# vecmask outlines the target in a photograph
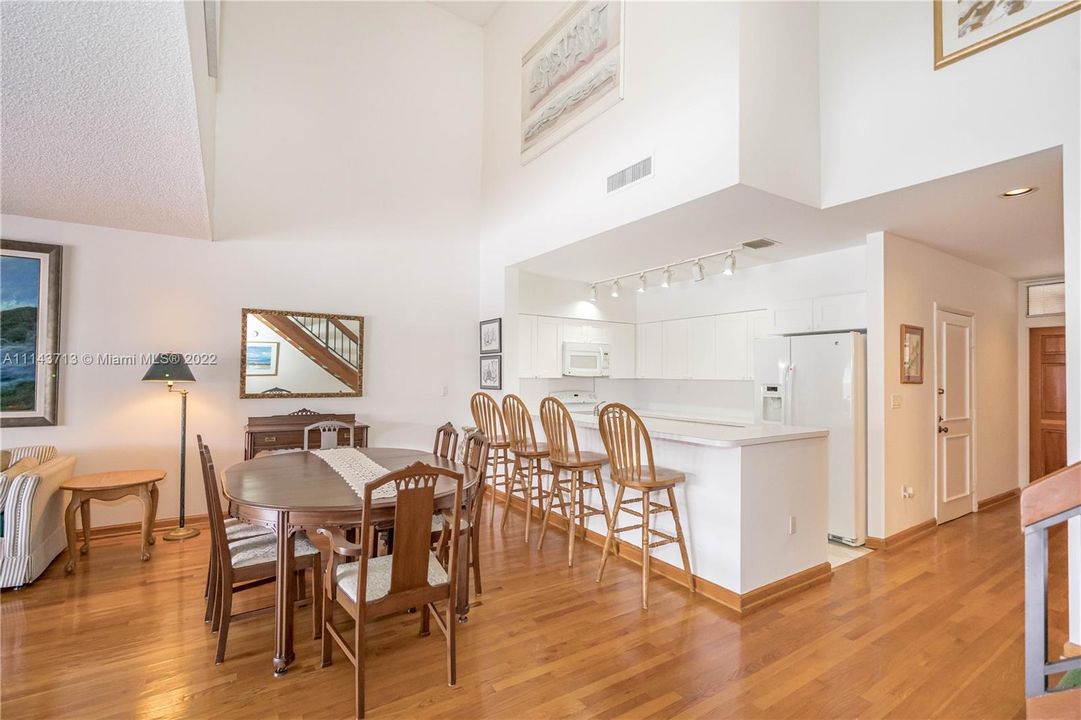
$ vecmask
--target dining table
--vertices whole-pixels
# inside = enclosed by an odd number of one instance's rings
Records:
[[[267,527],[275,531],[277,543],[276,576],[274,673],[281,676],[295,659],[294,646],[293,615],[297,584],[290,581],[294,574],[295,533],[331,527],[354,528],[362,523],[363,499],[344,478],[315,452],[297,450],[261,456],[234,464],[223,471],[223,488],[232,516],[244,522]],[[468,507],[477,484],[476,477],[465,464],[424,451],[403,448],[372,447],[354,450],[391,473],[418,462],[464,474],[463,504]],[[458,573],[456,611],[459,622],[465,622],[469,612],[468,581],[469,533],[458,533]],[[435,500],[436,511],[453,509],[455,485],[449,478],[440,478],[436,485]],[[373,522],[393,522],[396,497],[373,499],[371,517]]]

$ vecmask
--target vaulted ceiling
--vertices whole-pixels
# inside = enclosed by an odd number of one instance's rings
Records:
[[[185,10],[183,2],[26,2],[5,0],[0,6],[2,33],[2,213],[199,238],[210,238],[210,221]]]

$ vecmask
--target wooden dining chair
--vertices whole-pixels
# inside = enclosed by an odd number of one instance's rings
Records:
[[[495,504],[495,492],[499,489],[507,492],[511,475],[509,452],[509,441],[506,430],[504,418],[499,405],[488,393],[478,392],[471,397],[471,410],[474,421],[481,432],[488,440],[490,449],[489,458],[490,471],[488,478],[493,491],[489,524],[494,524]]]
[[[559,400],[553,397],[547,397],[541,402],[540,413],[549,453],[548,457],[553,476],[544,511],[538,549],[542,548],[555,498],[559,500],[561,512],[567,520],[569,541],[568,546],[568,566],[573,565],[575,538],[579,533],[585,538],[587,518],[603,514],[607,526],[610,516],[600,470],[608,461],[604,454],[580,450],[574,422],[566,406]],[[585,490],[597,490],[601,504],[600,508],[586,504],[585,499]],[[565,483],[562,479],[562,471],[567,471],[569,476]],[[569,502],[565,503],[563,497],[564,490],[568,493]],[[587,479],[587,472],[593,477]]]
[[[232,620],[251,616],[269,610],[273,610],[273,606],[232,614],[232,601],[234,593],[260,586],[274,581],[276,574],[277,543],[275,534],[263,534],[229,540],[210,448],[199,439],[201,466],[206,494],[212,541],[212,547],[217,551],[217,587],[213,600],[211,631],[219,632],[215,660],[218,665],[224,661],[229,628]],[[320,552],[302,532],[295,537],[296,575],[294,580],[301,588],[304,570],[312,570],[313,638],[318,638],[322,629],[321,605],[322,569]],[[307,598],[298,595],[297,606],[308,604]]]
[[[518,395],[506,394],[502,402],[502,411],[506,424],[510,453],[513,459],[513,472],[507,489],[501,528],[505,528],[513,494],[519,492],[525,503],[525,542],[529,543],[530,535],[534,493],[536,496],[538,512],[543,512],[544,500],[543,476],[552,474],[551,470],[544,467],[543,461],[548,458],[549,452],[546,443],[537,443],[532,417],[527,406]]]
[[[443,459],[454,459],[457,449],[459,438],[458,432],[450,421],[437,428],[433,450],[433,454]]]
[[[609,459],[611,476],[617,487],[596,582],[601,582],[610,547],[614,550],[615,536],[623,532],[641,529],[642,564],[642,609],[648,608],[650,566],[650,552],[652,548],[674,543],[678,543],[689,589],[694,593],[695,587],[673,487],[685,480],[685,473],[655,466],[649,433],[638,415],[626,405],[613,403],[603,406],[599,417],[600,431]],[[675,536],[650,526],[650,517],[665,512],[672,513]],[[620,511],[639,518],[639,524],[618,527]],[[666,493],[668,505],[651,500],[652,493]],[[628,489],[639,492],[641,497],[624,499],[624,492]],[[640,511],[633,508],[634,503],[640,503]]]
[[[452,522],[456,527],[460,519],[464,474],[421,463],[415,464],[366,483],[364,489],[360,545],[350,542],[340,528],[322,528],[318,531],[330,539],[332,554],[326,570],[326,591],[323,597],[323,637],[321,647],[321,665],[326,668],[332,661],[332,638],[355,667],[355,714],[358,719],[364,716],[365,627],[368,620],[420,607],[420,635],[429,635],[432,615],[446,638],[448,685],[456,684],[455,600],[458,556],[457,543],[451,543],[447,568],[442,565],[431,548],[429,537],[430,519],[434,512],[437,486],[448,482],[454,488]],[[370,551],[373,499],[382,488],[389,488],[395,495],[395,544],[393,554],[371,558]],[[333,624],[334,605],[340,605],[354,620],[352,648]],[[440,600],[446,600],[445,615],[441,615],[434,605]]]
[[[467,561],[473,577],[474,592],[478,595],[482,594],[479,541],[480,537],[479,529],[488,469],[489,444],[485,436],[477,430],[466,434],[461,461],[476,478],[471,498],[466,505],[466,513],[458,532],[468,532],[470,553]],[[450,542],[453,535],[450,515],[444,510],[442,514],[441,534],[437,542],[437,555],[445,565]]]
[[[354,447],[354,426],[340,421],[329,420],[315,423],[304,428],[303,435],[303,450],[309,450],[310,431],[318,431],[320,440],[319,449],[333,449],[339,447],[338,439],[339,431],[343,429],[348,430],[349,434],[348,447]]]

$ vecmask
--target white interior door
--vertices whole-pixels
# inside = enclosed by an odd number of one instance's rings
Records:
[[[973,317],[939,310],[936,313],[936,348],[937,410],[938,420],[936,430],[936,500],[937,522],[941,524],[972,512],[974,495],[973,478],[974,430],[973,419]]]

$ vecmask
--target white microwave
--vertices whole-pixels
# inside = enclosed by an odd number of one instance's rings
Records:
[[[566,376],[587,377],[606,377],[610,375],[609,346],[604,344],[563,342],[563,363],[562,374]]]

